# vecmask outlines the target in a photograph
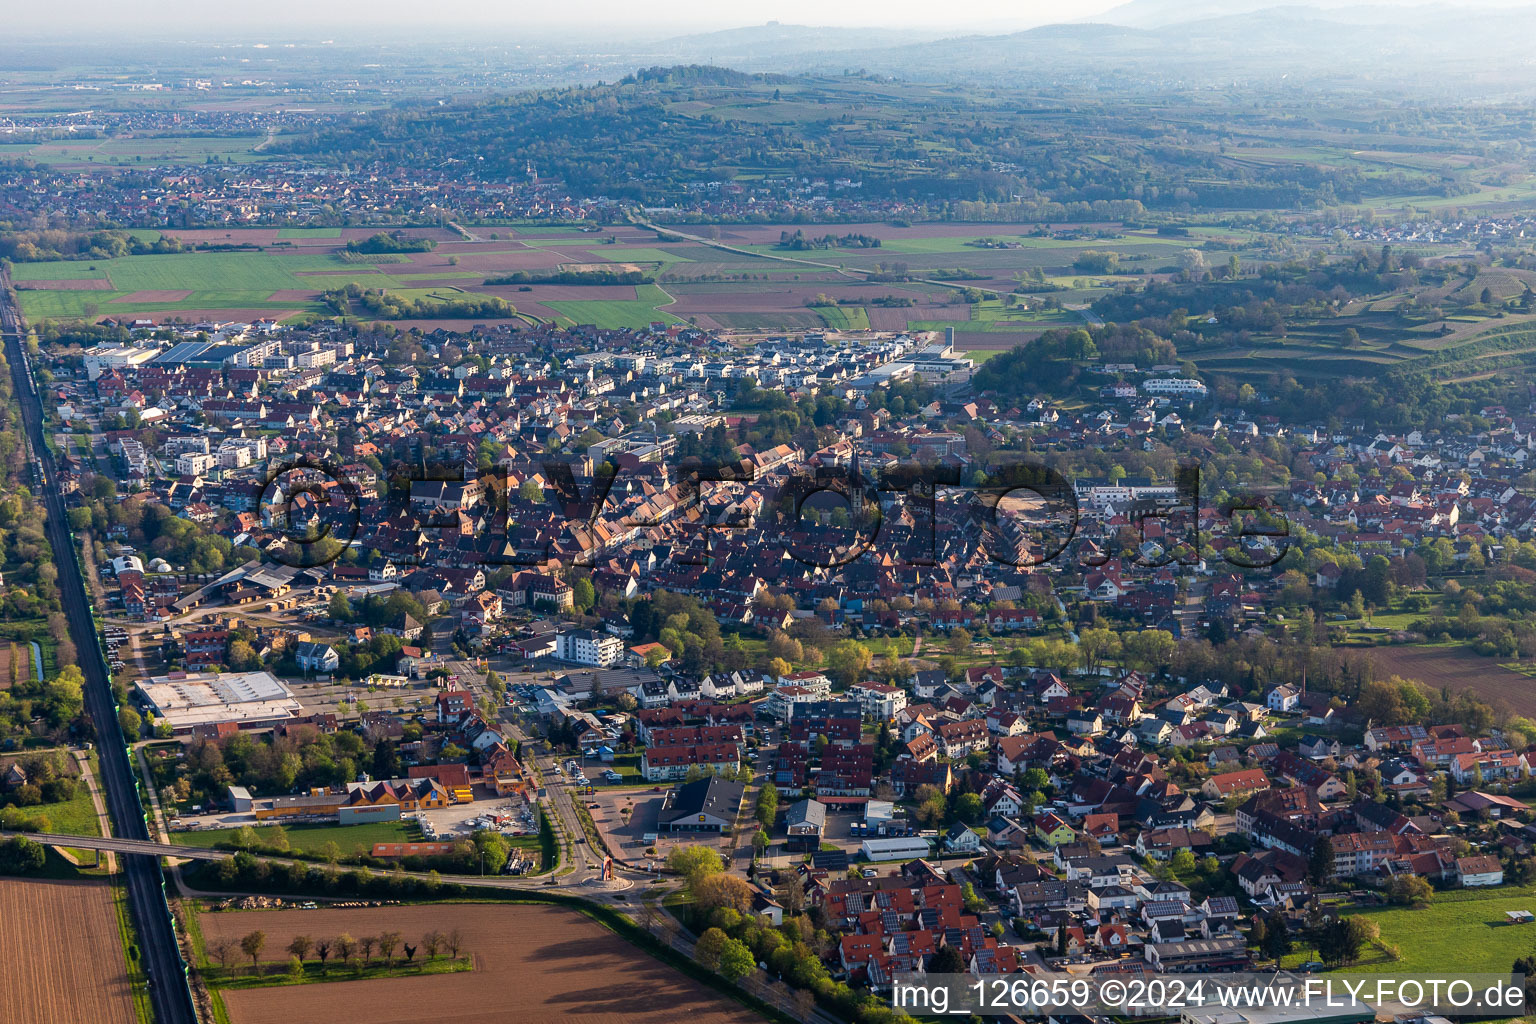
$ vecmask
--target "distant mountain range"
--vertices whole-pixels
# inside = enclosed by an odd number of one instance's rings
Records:
[[[1462,99],[1506,100],[1536,95],[1530,40],[1536,39],[1536,7],[1397,6],[1341,4],[1276,5],[1257,0],[1134,0],[1090,20],[1042,26],[1009,34],[937,38],[931,33],[793,26],[775,24],[676,38],[643,47],[670,62],[704,61],[752,71],[810,72],[863,71],[921,80],[1079,89],[1104,87],[1189,88],[1300,86],[1386,96],[1410,94]]]
[[[935,31],[785,25],[777,21],[762,25],[679,36],[660,41],[654,46],[660,50],[678,50],[697,55],[714,54],[746,55],[760,58],[792,53],[829,52],[897,46],[942,38],[946,33]]]

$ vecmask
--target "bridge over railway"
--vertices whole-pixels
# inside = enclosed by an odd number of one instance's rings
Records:
[[[0,832],[0,839],[8,839],[16,835],[44,846],[103,851],[154,856],[169,856],[197,860],[221,860],[234,855],[231,851],[167,844],[149,840],[141,840],[113,837],[100,838],[46,833]]]

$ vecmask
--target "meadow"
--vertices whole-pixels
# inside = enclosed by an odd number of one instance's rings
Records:
[[[415,825],[402,822],[379,822],[354,825],[291,825],[284,828],[291,849],[296,853],[320,857],[328,843],[335,842],[344,856],[351,856],[359,846],[369,851],[375,843],[420,841],[421,833]],[[224,843],[235,843],[240,830],[235,828],[170,833],[172,841],[180,845],[212,848]],[[276,829],[272,826],[260,826],[253,829],[260,843],[267,844],[274,840]]]
[[[1522,890],[1456,890],[1437,894],[1429,906],[1418,909],[1396,907],[1362,912],[1380,927],[1380,942],[1397,949],[1398,960],[1366,954],[1362,963],[1348,968],[1353,973],[1421,974],[1427,977],[1451,964],[1459,972],[1508,972],[1515,959],[1536,953],[1536,925],[1509,925],[1505,920],[1506,910],[1536,910],[1536,886]]]

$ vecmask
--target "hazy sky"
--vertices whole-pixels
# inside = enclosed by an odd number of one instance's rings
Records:
[[[722,3],[717,0],[676,0],[642,5],[626,0],[569,0],[556,4],[478,0],[263,0],[248,4],[179,0],[141,0],[126,5],[118,0],[59,0],[43,4],[7,3],[6,22],[84,31],[108,24],[152,30],[223,24],[266,27],[335,26],[375,27],[424,22],[440,30],[458,23],[553,26],[562,25],[593,32],[610,25],[692,26],[701,29],[736,27],[777,20],[788,24],[948,28],[957,30],[1012,29],[1088,16],[1115,7],[1121,0],[970,0],[947,4],[906,0],[769,0],[763,3]]]
[[[7,28],[86,34],[99,29],[124,29],[140,34],[190,34],[198,30],[238,28],[272,38],[327,30],[380,30],[415,24],[438,33],[490,25],[506,30],[560,28],[582,38],[598,38],[609,28],[634,36],[664,34],[680,27],[696,31],[760,24],[770,20],[799,25],[913,27],[954,32],[1016,30],[1042,24],[1087,19],[1120,5],[1124,0],[965,0],[944,4],[911,0],[769,0],[759,3],[722,3],[717,0],[665,0],[661,3],[637,4],[630,0],[564,0],[558,3],[494,0],[257,0],[251,3],[210,3],[206,0],[57,0],[45,3],[10,1],[5,14]],[[1230,0],[1225,4],[1202,0],[1197,6],[1233,9],[1300,3],[1326,7],[1362,3],[1421,4],[1427,0]],[[1479,6],[1508,6],[1529,0],[1471,0]],[[1181,0],[1141,0],[1177,10]]]

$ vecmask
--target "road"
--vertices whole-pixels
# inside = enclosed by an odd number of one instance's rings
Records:
[[[399,872],[403,876],[426,880],[434,878],[473,887],[507,889],[560,890],[589,899],[618,903],[641,902],[639,880],[650,881],[651,875],[642,872],[617,870],[618,880],[613,886],[600,884],[594,871],[580,878],[568,875],[553,878],[547,875],[520,876],[516,875],[463,875],[435,876],[430,872]],[[153,840],[126,839],[114,836],[105,838],[45,833],[0,832],[0,841],[19,836],[41,845],[64,848],[108,851],[125,855],[137,855],[133,859],[168,857],[188,860],[219,861],[234,857],[237,851],[181,845]],[[290,857],[255,855],[256,860],[283,866],[295,863],[311,866],[316,862]]]
[[[99,829],[102,836],[112,836],[110,817],[103,799],[87,752],[76,750],[73,755],[77,762],[82,780],[87,788],[97,815]],[[117,873],[117,861],[115,853],[107,850],[105,861],[109,873]]]
[[[57,581],[63,609],[85,681],[84,698],[99,741],[99,765],[106,803],[118,835],[128,839],[148,840],[148,831],[117,716],[117,711],[71,536],[52,454],[45,444],[41,403],[21,341],[21,314],[12,306],[9,274],[0,274],[0,326],[14,384],[15,398],[40,479],[33,490],[43,497],[47,511],[46,531],[59,572]],[[155,1019],[162,1024],[198,1024],[157,857],[128,854],[122,858],[126,892],[135,923]]]

